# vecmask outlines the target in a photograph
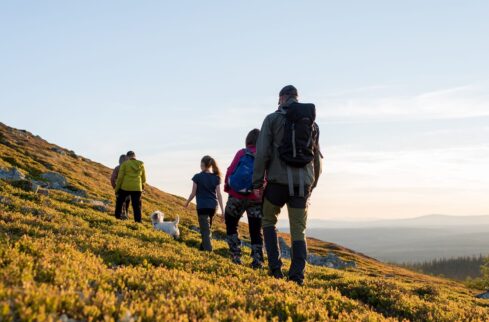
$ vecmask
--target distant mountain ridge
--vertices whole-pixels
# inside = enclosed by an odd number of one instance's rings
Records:
[[[368,221],[352,221],[314,219],[308,220],[308,227],[313,228],[364,228],[397,227],[412,227],[427,228],[435,226],[472,226],[489,225],[489,215],[472,215],[462,216],[450,215],[434,214],[410,218],[390,219],[379,219]],[[283,228],[288,227],[288,222],[282,219],[279,223],[279,227]]]

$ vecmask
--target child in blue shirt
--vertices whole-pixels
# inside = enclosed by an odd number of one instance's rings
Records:
[[[216,211],[218,203],[222,213],[224,213],[222,197],[220,189],[221,179],[221,173],[215,160],[209,156],[204,156],[201,161],[201,172],[197,174],[192,178],[193,184],[192,191],[185,205],[186,208],[194,198],[195,196],[197,200],[197,210],[198,218],[202,241],[200,249],[207,251],[212,251],[211,234],[212,221]]]

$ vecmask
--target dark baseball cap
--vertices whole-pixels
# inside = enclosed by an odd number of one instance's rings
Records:
[[[283,87],[279,93],[279,96],[285,96],[283,95],[292,96],[298,96],[298,92],[296,88],[292,85],[288,85],[284,87]]]

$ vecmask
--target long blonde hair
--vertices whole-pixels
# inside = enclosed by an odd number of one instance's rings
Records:
[[[201,162],[204,166],[207,169],[212,168],[212,173],[213,173],[219,177],[221,177],[221,172],[219,168],[215,159],[207,155],[202,158]]]

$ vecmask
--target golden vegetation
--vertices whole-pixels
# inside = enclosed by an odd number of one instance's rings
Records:
[[[198,251],[199,235],[187,228],[197,222],[194,211],[182,208],[183,199],[150,187],[144,197],[144,222],[141,226],[129,221],[118,221],[108,212],[102,212],[87,203],[74,203],[72,194],[51,189],[48,196],[37,194],[0,179],[0,321],[52,321],[69,319],[95,321],[210,320],[299,320],[383,321],[387,320],[448,321],[489,320],[489,303],[473,297],[474,292],[456,282],[427,276],[384,264],[339,246],[310,239],[309,243],[314,252],[325,253],[332,250],[345,260],[356,260],[358,268],[342,271],[308,265],[305,287],[269,278],[265,271],[255,271],[245,266],[235,266],[229,260],[225,243],[215,240],[215,252],[210,254]],[[113,193],[108,181],[110,169],[75,155],[52,150],[54,146],[34,136],[0,125],[0,168],[19,167],[28,177],[36,179],[44,172],[55,171],[64,175],[73,187],[86,191],[91,200],[113,200]],[[151,228],[148,213],[156,209],[164,211],[168,217],[181,216],[182,239],[178,241]],[[218,220],[216,224],[217,233],[224,234],[223,222]],[[244,224],[240,229],[246,235]],[[251,264],[246,257],[245,265]]]

